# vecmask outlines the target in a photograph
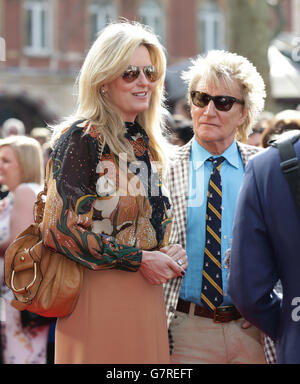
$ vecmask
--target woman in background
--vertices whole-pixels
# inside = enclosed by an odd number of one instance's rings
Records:
[[[41,190],[44,174],[43,158],[40,144],[34,139],[24,136],[16,135],[0,140],[0,183],[8,187],[9,193],[0,203],[0,278],[1,300],[1,346],[3,363],[10,364],[23,364],[46,363],[46,352],[48,333],[48,325],[36,326],[32,327],[28,319],[30,316],[27,311],[21,312],[11,306],[10,301],[14,298],[12,293],[4,284],[3,268],[4,256],[6,249],[15,238],[21,232],[34,221],[33,216],[33,207],[37,193]]]

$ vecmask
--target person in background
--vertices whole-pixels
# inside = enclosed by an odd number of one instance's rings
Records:
[[[51,132],[49,128],[43,127],[34,127],[30,132],[30,136],[37,140],[40,144],[41,145],[43,154],[45,168],[50,156],[52,150],[50,146]]]
[[[245,321],[234,305],[227,291],[227,279],[235,205],[244,174],[244,168],[250,156],[258,152],[259,148],[245,144],[247,137],[264,106],[265,91],[264,82],[254,66],[244,57],[229,52],[216,50],[208,53],[205,57],[199,56],[183,76],[188,85],[188,90],[194,133],[194,138],[186,145],[178,149],[169,167],[167,176],[169,191],[173,209],[173,223],[170,238],[171,243],[180,243],[186,250],[188,257],[188,267],[184,277],[170,280],[165,284],[165,297],[168,320],[174,341],[172,363],[266,363],[260,331]]]
[[[25,128],[24,124],[21,120],[14,118],[10,118],[8,119],[3,122],[1,131],[3,139],[4,138],[13,135],[25,135]],[[3,186],[0,183],[0,200],[5,197],[7,196],[8,192],[7,187]]]
[[[258,121],[254,126],[251,133],[249,135],[247,140],[247,144],[256,146],[260,146],[261,142],[261,138],[263,133],[268,127],[268,126],[274,115],[270,112],[264,111],[260,114],[260,117]]]
[[[262,134],[261,139],[260,145],[264,148],[270,147],[269,146],[270,141],[274,141],[280,137],[282,133],[293,130],[300,130],[300,111],[294,110],[285,110],[278,113],[269,121],[268,125]]]
[[[182,146],[189,142],[192,138],[194,134],[192,121],[183,118],[183,119],[179,120],[175,120],[172,132],[171,133],[169,140],[171,144],[179,146]]]
[[[138,23],[122,22],[109,24],[99,35],[87,55],[81,70],[78,82],[79,86],[78,109],[74,116],[54,129],[52,154],[48,163],[48,195],[45,207],[42,231],[45,244],[86,267],[82,290],[73,313],[57,320],[55,343],[55,363],[168,363],[170,358],[162,284],[171,278],[184,275],[187,265],[185,252],[179,244],[168,245],[170,226],[170,204],[160,177],[162,162],[162,107],[166,62],[164,51],[156,36],[147,28]]]
[[[42,323],[35,323],[35,317],[26,311],[20,312],[11,306],[10,302],[13,298],[13,293],[5,286],[3,272],[4,254],[7,247],[15,238],[22,231],[33,222],[33,207],[37,194],[42,188],[44,173],[42,154],[40,144],[35,140],[26,136],[14,135],[0,140],[0,183],[8,187],[9,193],[0,203],[0,269],[1,273],[0,280],[2,315],[4,320],[1,324],[1,348],[4,364],[45,364],[48,332],[49,325]]]
[[[49,128],[43,127],[34,127],[30,132],[30,137],[32,137],[37,140],[40,144],[42,146],[46,143],[48,143],[51,137],[51,130],[50,132]]]
[[[300,243],[300,224],[299,213],[294,202],[289,186],[280,166],[281,161],[278,149],[272,147],[251,159],[248,164],[237,204],[236,214],[234,222],[229,283],[229,292],[233,301],[245,317],[276,342],[277,364],[300,364],[300,358],[299,303],[300,281],[299,277],[300,263],[299,255]],[[294,143],[295,156],[300,159],[300,139]],[[283,295],[278,294],[277,283],[280,279]],[[281,134],[279,140],[288,135],[293,132],[286,132]]]
[[[180,115],[189,120],[191,117],[190,105],[186,97],[183,98],[176,101],[175,106],[173,113],[175,115]]]
[[[20,120],[16,118],[8,118],[2,125],[2,137],[5,138],[12,135],[25,135],[25,127],[24,123]]]

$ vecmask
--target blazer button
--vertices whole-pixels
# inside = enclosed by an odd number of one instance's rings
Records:
[[[173,313],[175,313],[175,308],[173,306],[169,306],[169,311]]]

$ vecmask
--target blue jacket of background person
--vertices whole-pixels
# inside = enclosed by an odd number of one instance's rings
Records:
[[[300,218],[294,202],[287,182],[281,170],[279,151],[275,148],[271,147],[249,160],[238,200],[234,223],[228,291],[233,301],[244,317],[272,338],[276,343],[277,363],[300,363]],[[279,279],[281,281],[283,292],[282,298],[274,291],[274,287]],[[294,146],[298,159],[300,159],[300,138]]]

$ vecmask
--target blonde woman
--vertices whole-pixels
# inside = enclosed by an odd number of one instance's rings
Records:
[[[163,49],[156,37],[142,25],[135,23],[123,22],[110,24],[101,33],[88,53],[79,76],[78,109],[74,116],[68,121],[55,128],[53,138],[54,148],[48,166],[48,195],[45,211],[43,233],[45,244],[86,267],[83,286],[76,308],[70,316],[58,320],[56,329],[55,352],[55,363],[169,363],[169,350],[162,284],[171,278],[183,275],[187,265],[185,251],[178,245],[167,246],[170,227],[170,206],[159,176],[162,166],[163,158],[159,143],[161,139],[163,89],[166,61]]]
[[[24,324],[26,312],[22,313],[10,306],[9,302],[13,299],[13,295],[4,284],[3,269],[3,258],[5,251],[8,246],[15,238],[22,231],[33,222],[33,205],[37,194],[41,188],[43,177],[43,161],[41,148],[39,143],[34,139],[23,136],[11,136],[4,139],[0,140],[0,183],[6,186],[9,190],[9,194],[0,203],[0,267],[1,275],[0,279],[1,289],[1,346],[3,358],[3,363],[9,364],[10,363],[18,364],[29,363],[46,363],[46,352],[48,332],[48,326],[38,326],[33,328]]]

